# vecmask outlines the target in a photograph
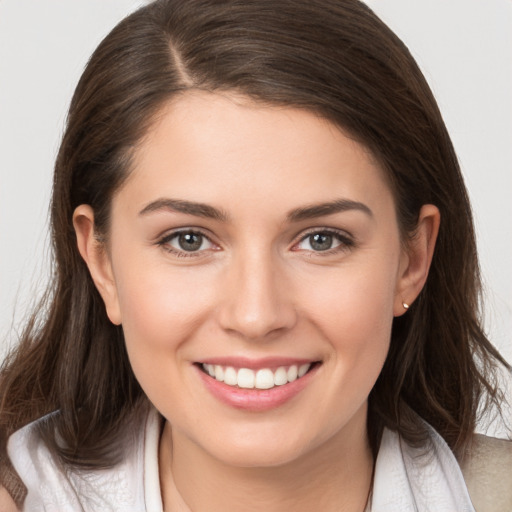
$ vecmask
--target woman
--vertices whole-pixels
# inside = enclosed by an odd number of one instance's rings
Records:
[[[477,475],[496,453],[504,465],[511,444],[473,437],[479,403],[498,406],[502,397],[493,380],[498,364],[510,368],[484,336],[477,316],[479,280],[471,212],[453,148],[429,88],[405,46],[362,4],[352,1],[165,1],[153,2],[122,21],[97,48],[76,89],[55,170],[52,221],[56,276],[40,326],[33,319],[1,374],[2,476],[4,502],[24,510],[321,510],[326,511],[471,510],[482,497]],[[494,500],[509,500],[505,479],[484,490]]]

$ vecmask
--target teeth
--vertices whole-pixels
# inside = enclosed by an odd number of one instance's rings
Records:
[[[283,385],[288,383],[287,375],[287,371],[285,367],[279,367],[276,371],[274,375],[274,381],[275,385],[279,385],[277,386]]]
[[[237,373],[235,369],[231,367],[227,367],[224,373],[224,382],[229,385],[234,386],[238,385],[237,384]]]
[[[249,389],[254,388],[255,382],[255,374],[253,370],[244,368],[240,368],[238,372],[237,379],[238,386],[241,388],[245,388]]]
[[[310,364],[304,364],[300,366],[298,370],[298,376],[299,378],[305,375],[309,369],[310,368]]]
[[[280,386],[292,382],[305,375],[312,365],[308,363],[300,366],[294,365],[287,367],[278,367],[275,371],[265,368],[255,371],[251,369],[241,368],[237,370],[232,367],[223,367],[219,365],[203,364],[203,368],[209,375],[217,380],[231,386],[236,386],[246,389],[270,389],[276,386]]]
[[[269,389],[274,387],[274,376],[273,372],[269,369],[261,369],[256,372],[255,387],[258,389]]]
[[[224,380],[224,370],[222,366],[216,365],[215,364],[215,369],[214,373],[215,379],[221,382],[225,381]]]
[[[287,373],[287,378],[289,382],[292,382],[296,380],[298,376],[298,369],[296,365],[293,365],[289,367]]]

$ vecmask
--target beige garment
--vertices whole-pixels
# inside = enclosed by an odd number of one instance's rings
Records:
[[[512,512],[512,442],[477,434],[472,445],[461,462],[461,467],[468,490],[476,512]]]

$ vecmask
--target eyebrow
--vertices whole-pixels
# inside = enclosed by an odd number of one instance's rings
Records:
[[[205,218],[209,218],[225,222],[229,220],[229,215],[221,210],[208,204],[177,199],[166,198],[162,198],[154,201],[145,206],[138,214],[142,216],[162,210],[168,210]],[[352,210],[358,210],[373,218],[373,213],[369,207],[363,203],[356,201],[345,199],[340,199],[332,201],[300,207],[290,211],[287,215],[288,222],[295,222]]]
[[[166,198],[162,198],[154,201],[145,206],[138,214],[141,216],[161,210],[169,210],[182,213],[200,217],[209,218],[221,221],[228,221],[228,215],[221,210],[207,204],[183,200]]]
[[[289,222],[295,222],[333,214],[353,210],[357,210],[362,212],[373,218],[373,212],[368,206],[361,202],[345,199],[339,199],[330,202],[315,204],[295,209],[288,213],[287,218]]]

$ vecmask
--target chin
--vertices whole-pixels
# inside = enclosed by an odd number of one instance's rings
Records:
[[[318,427],[312,419],[306,418],[301,423],[295,417],[285,422],[261,422],[257,425],[240,422],[224,430],[217,424],[212,431],[212,435],[202,439],[196,438],[202,448],[214,458],[227,465],[240,468],[277,467],[291,463],[307,456],[325,443],[329,444],[329,440],[333,433],[325,429],[318,431]],[[223,431],[224,435],[218,435]]]
[[[215,453],[211,454],[223,463],[229,466],[243,468],[267,468],[283,466],[295,461],[304,455],[304,446],[286,445],[275,443],[261,442],[263,443],[231,443],[228,449],[221,451],[215,448]]]

